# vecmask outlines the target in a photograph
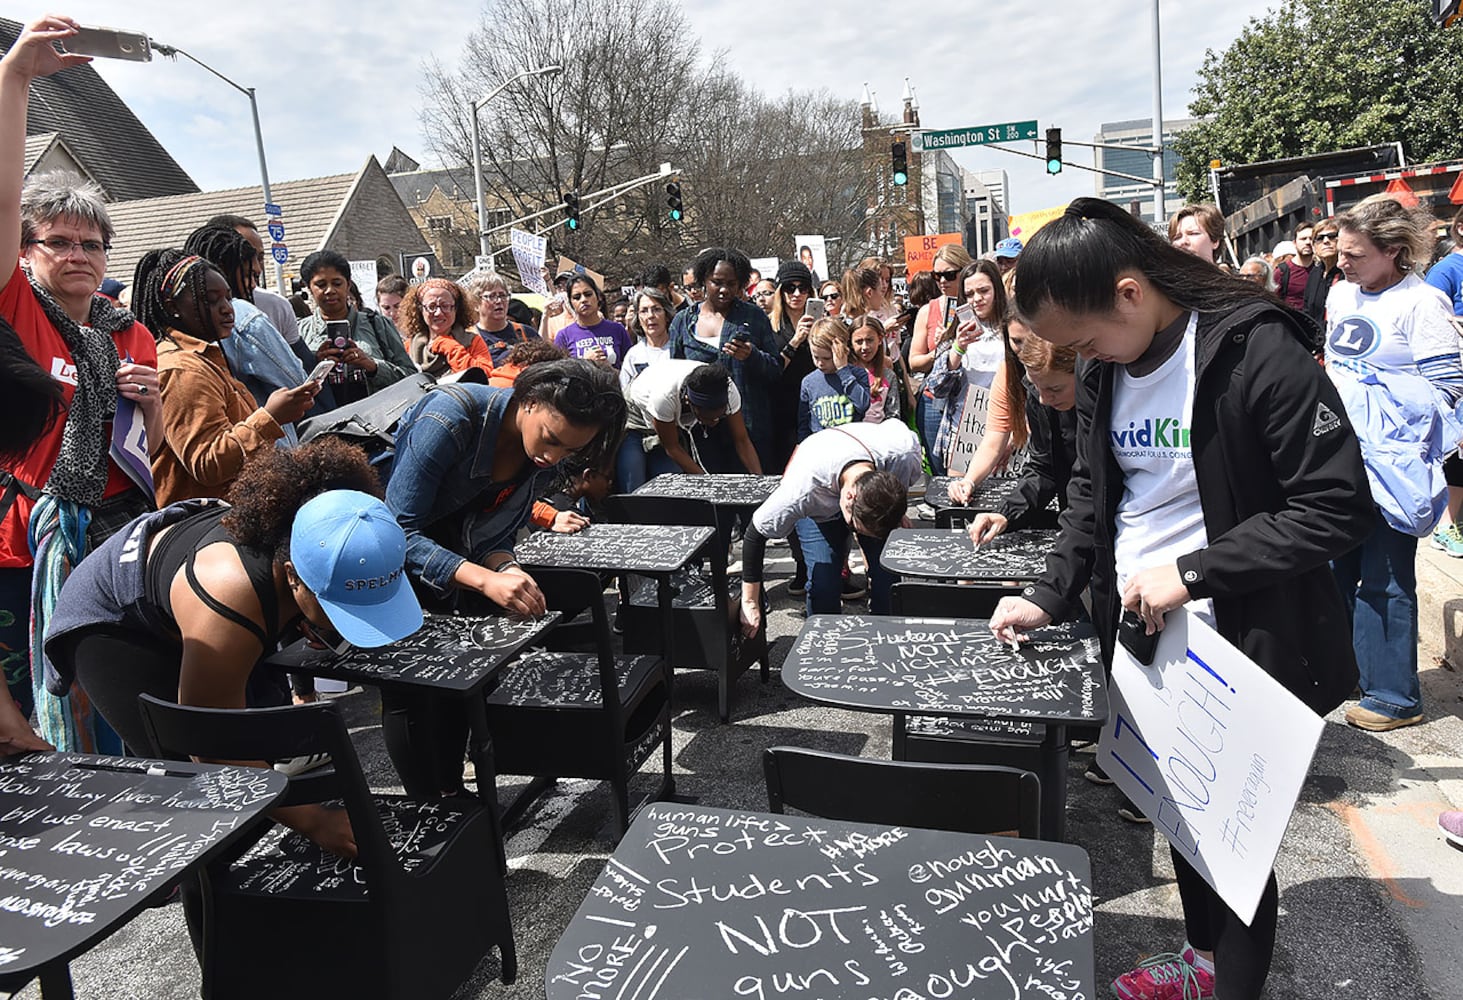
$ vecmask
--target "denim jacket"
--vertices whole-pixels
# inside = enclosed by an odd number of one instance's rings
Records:
[[[743,301],[736,301],[725,317],[719,345],[714,347],[696,339],[695,328],[701,305],[679,311],[672,320],[669,333],[670,356],[708,363],[718,363],[727,367],[743,401],[743,416],[752,441],[764,440],[770,443],[773,434],[771,388],[782,377],[783,369],[769,319],[760,309]],[[739,333],[750,337],[752,352],[744,362],[735,360],[721,350]]]
[[[234,375],[248,388],[258,405],[264,406],[273,391],[298,386],[305,381],[306,372],[301,362],[264,312],[249,302],[236,298],[232,300],[235,317],[235,324],[232,334],[219,342]],[[293,424],[281,425],[286,434],[276,445],[286,448],[298,445],[298,437]]]
[[[407,535],[406,568],[423,583],[443,596],[452,593],[454,573],[468,559],[480,563],[492,552],[512,552],[515,534],[529,519],[533,499],[546,493],[559,473],[557,466],[542,470],[530,462],[512,482],[493,483],[492,470],[497,437],[514,390],[466,383],[438,388],[428,392],[403,415],[398,429],[395,454],[386,489],[386,502]],[[490,487],[497,486],[497,495],[487,496]]]

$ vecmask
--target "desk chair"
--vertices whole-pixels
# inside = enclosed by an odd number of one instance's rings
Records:
[[[501,981],[510,985],[516,977],[516,956],[494,822],[487,809],[471,798],[420,799],[371,795],[337,705],[329,703],[266,709],[225,710],[181,706],[145,694],[138,697],[143,726],[160,757],[266,761],[328,752],[334,767],[291,778],[282,807],[343,799],[358,849],[356,861],[342,860],[280,825],[214,864],[199,878],[202,907],[200,955],[205,999],[314,998],[330,996],[449,998],[496,943],[502,960]]]
[[[618,835],[629,827],[628,780],[659,746],[663,752],[663,778],[655,798],[664,799],[674,794],[670,717],[671,674],[662,657],[645,655],[616,658],[598,575],[587,570],[536,569],[533,575],[551,610],[587,608],[591,617],[594,650],[586,653],[543,649],[526,652],[503,670],[497,687],[487,695],[487,722],[492,736],[495,772],[544,778],[579,777],[611,782]]]
[[[968,833],[1017,833],[1022,838],[1041,838],[1040,781],[1034,773],[1010,767],[886,761],[778,745],[764,750],[763,763],[770,812],[782,814],[787,806],[827,819],[908,826]]]
[[[739,580],[731,581],[727,574],[726,548],[714,535],[701,562],[690,563],[673,600],[677,668],[715,670],[718,678],[718,711],[721,722],[729,722],[731,693],[738,679],[755,663],[759,663],[761,682],[769,683],[770,669],[765,616],[756,636],[748,638],[741,633]],[[613,521],[647,524],[677,524],[717,527],[717,509],[707,501],[625,494],[608,498],[605,507]],[[628,574],[622,580],[620,614],[626,652],[658,652],[661,626],[655,581]]]

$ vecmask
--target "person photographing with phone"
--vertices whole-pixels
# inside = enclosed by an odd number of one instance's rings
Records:
[[[355,402],[417,371],[397,329],[380,313],[356,309],[350,302],[350,263],[341,253],[329,249],[312,252],[301,264],[301,276],[313,301],[314,311],[299,323],[300,334],[319,360],[331,359],[338,364],[331,376],[331,388],[339,405]]]
[[[1358,675],[1345,608],[1328,564],[1369,534],[1375,515],[1359,447],[1336,390],[1308,353],[1309,335],[1301,319],[1256,287],[1168,244],[1118,205],[1082,197],[1034,236],[1023,252],[1015,303],[1036,336],[1090,359],[1079,373],[1077,452],[1060,534],[1042,579],[997,605],[989,626],[1004,641],[1024,639],[1028,630],[1075,615],[1090,584],[1092,613],[1105,661],[1110,664],[1121,610],[1131,613],[1129,642],[1162,630],[1165,615],[1181,607],[1210,621],[1223,636],[1319,714],[1330,711],[1349,695]],[[1275,942],[1279,898],[1273,874],[1250,925],[1241,920],[1177,852],[1174,861],[1188,938],[1184,949],[1152,958],[1112,984],[1119,998],[1152,997],[1163,984],[1186,983],[1196,996],[1254,1000],[1264,986]]]

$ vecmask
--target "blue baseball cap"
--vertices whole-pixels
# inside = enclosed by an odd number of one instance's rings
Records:
[[[1023,249],[1022,241],[1014,237],[1009,237],[998,242],[994,249],[994,256],[998,258],[1017,258]]]
[[[395,642],[416,632],[423,623],[423,613],[404,571],[406,536],[385,504],[375,497],[352,489],[323,492],[303,505],[294,518],[289,551],[296,573],[317,598],[332,623],[346,640],[359,647],[375,647]]]

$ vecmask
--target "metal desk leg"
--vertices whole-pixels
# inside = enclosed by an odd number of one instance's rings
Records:
[[[1055,841],[1065,841],[1065,807],[1067,795],[1066,783],[1069,751],[1065,726],[1048,724],[1040,749],[1041,767],[1039,776],[1041,783],[1041,817],[1044,839]]]
[[[668,729],[674,724],[675,628],[671,574],[664,573],[658,575],[658,607],[662,619],[663,639],[663,651],[667,704],[666,708]],[[665,779],[661,793],[666,800],[675,795],[674,781],[672,774],[672,741],[668,730],[663,749],[663,764]]]
[[[73,1000],[74,995],[68,962],[61,961],[48,964],[40,969],[38,977],[43,1000]]]

